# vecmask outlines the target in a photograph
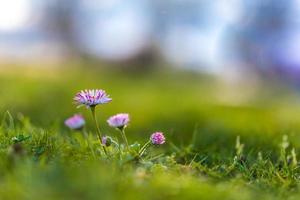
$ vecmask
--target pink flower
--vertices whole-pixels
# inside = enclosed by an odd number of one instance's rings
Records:
[[[81,105],[85,105],[89,107],[91,107],[101,104],[109,103],[112,99],[110,98],[109,97],[104,90],[98,89],[95,89],[91,90],[83,90],[77,93],[75,97],[74,96],[74,100],[79,106]]]
[[[150,138],[150,139],[152,143],[152,144],[157,145],[161,145],[165,143],[165,138],[162,132],[156,132],[152,134]]]
[[[130,121],[129,116],[129,115],[125,113],[122,113],[115,115],[109,118],[107,121],[110,126],[113,127],[121,129],[127,125],[128,125],[129,121]]]
[[[66,120],[65,121],[65,125],[71,129],[77,130],[83,128],[84,124],[85,126],[85,121],[83,117],[81,115],[77,114],[75,114],[75,115],[71,117]]]

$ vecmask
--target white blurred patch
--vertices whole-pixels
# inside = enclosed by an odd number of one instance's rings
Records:
[[[109,9],[113,8],[113,7],[118,5],[121,1],[122,0],[105,0],[107,1],[99,0],[81,0],[80,2],[80,6],[90,10],[93,9],[100,9],[98,8],[105,9]]]
[[[221,1],[216,1],[215,4],[216,14],[219,15],[223,22],[224,21],[226,23],[233,23],[237,22],[240,18],[242,9],[241,8],[241,0],[219,0]]]
[[[31,3],[30,0],[2,0],[0,6],[0,31],[11,31],[19,29],[25,26],[26,26],[26,22],[28,22],[30,14],[30,7]]]
[[[210,5],[210,16],[207,16],[207,21],[205,25],[195,23],[191,25],[187,25],[183,23],[176,23],[169,28],[165,35],[161,46],[162,52],[166,59],[178,66],[191,68],[205,72],[222,75],[223,69],[226,65],[225,56],[227,47],[226,44],[226,36],[229,27],[233,25],[239,21],[241,14],[241,0],[222,0],[214,2],[207,1]]]
[[[142,3],[145,1],[124,1],[118,0],[106,1],[93,0],[89,1],[81,1],[81,11],[86,20],[84,26],[87,27],[83,30],[79,25],[79,30],[74,32],[79,36],[83,50],[90,54],[109,60],[125,60],[133,57],[141,52],[150,44],[151,26],[149,15],[148,4]]]
[[[92,30],[92,34],[96,37],[94,42],[98,43],[98,46],[93,48],[103,57],[109,59],[125,59],[135,55],[139,53],[148,43],[148,31],[144,21],[140,20],[142,16],[137,15],[133,12],[122,12],[111,18],[99,21]]]
[[[177,65],[189,67],[196,68],[202,71],[210,72],[211,73],[215,73],[219,71],[219,67],[222,60],[220,56],[220,43],[219,41],[222,34],[221,30],[213,30],[210,32],[204,32],[195,28],[179,27],[174,27],[168,31],[166,38],[162,47],[163,53],[167,60]]]

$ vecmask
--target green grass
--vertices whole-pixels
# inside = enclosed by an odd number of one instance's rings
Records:
[[[0,73],[0,111],[2,115],[0,134],[0,199],[157,199],[299,199],[300,195],[299,187],[300,171],[297,159],[300,151],[300,121],[298,95],[282,86],[271,87],[267,84],[257,89],[256,96],[238,101],[240,96],[228,96],[229,92],[224,92],[226,87],[213,78],[192,73],[167,69],[143,72],[129,72],[107,69],[100,70],[72,67],[62,70],[17,69]],[[131,143],[145,143],[152,132],[160,130],[166,134],[167,143],[161,147],[152,147],[142,159],[137,160],[124,155],[121,160],[115,157],[107,160],[99,147],[89,111],[84,108],[76,109],[72,102],[72,98],[77,91],[86,88],[104,88],[114,100],[109,104],[98,107],[97,115],[104,133],[120,138],[118,132],[108,127],[105,121],[108,117],[119,112],[129,112],[133,120],[127,130],[127,135]],[[92,150],[88,146],[80,132],[73,132],[64,127],[63,120],[76,112],[80,112],[88,119],[87,129],[90,135],[89,140],[92,144]],[[242,88],[237,93],[246,93]],[[108,150],[113,153],[113,149]]]

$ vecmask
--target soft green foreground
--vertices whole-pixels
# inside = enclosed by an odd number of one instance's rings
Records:
[[[212,79],[193,74],[166,70],[152,72],[136,73],[88,70],[74,68],[62,71],[14,70],[0,74],[0,109],[3,118],[0,133],[0,199],[155,199],[300,199],[300,173],[299,164],[296,159],[300,149],[300,106],[297,95],[278,87],[271,89],[267,86],[258,90],[256,96],[246,98],[242,95],[234,96]],[[84,108],[76,109],[72,102],[72,98],[77,91],[86,88],[103,88],[112,96],[113,102],[98,108],[98,116],[105,133],[117,137],[118,133],[107,126],[105,121],[109,116],[119,112],[130,112],[132,121],[127,133],[132,143],[137,140],[144,143],[153,131],[160,130],[166,133],[168,143],[162,147],[152,148],[145,159],[139,162],[133,161],[129,162],[103,159],[96,138],[90,137],[94,141],[93,150],[96,154],[95,159],[80,133],[70,131],[63,126],[63,120],[78,111],[87,116],[90,134],[94,134],[89,112]],[[242,88],[237,93],[247,93]],[[240,135],[240,143],[236,138]]]

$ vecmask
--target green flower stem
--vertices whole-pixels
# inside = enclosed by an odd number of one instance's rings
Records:
[[[102,145],[102,135],[97,121],[95,109],[95,106],[91,106],[90,108],[91,108],[92,115],[94,122],[96,126],[97,131],[97,135],[101,146],[102,146],[104,151],[106,155],[108,155],[106,150],[105,146]]]
[[[124,128],[125,130],[124,126],[122,129],[119,129],[121,133],[123,139],[125,143],[127,150],[129,150],[129,146],[127,138],[125,132]]]
[[[147,148],[151,145],[151,141],[149,139],[149,141],[144,144],[144,145],[140,150],[138,154],[139,157],[141,157]]]

